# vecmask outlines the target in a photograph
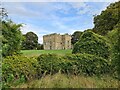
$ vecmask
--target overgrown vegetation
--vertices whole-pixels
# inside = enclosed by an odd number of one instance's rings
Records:
[[[96,77],[97,76],[91,77],[82,75],[78,76],[74,75],[70,75],[62,74],[59,71],[59,73],[52,75],[47,75],[38,80],[36,80],[23,84],[15,86],[12,87],[19,88],[114,88],[118,87],[118,82],[117,80],[112,78],[113,77],[108,76]]]
[[[6,21],[2,21],[2,55],[3,57],[8,56],[19,53],[21,48],[22,34],[20,30],[20,26],[21,28],[22,24],[16,24],[14,23],[10,20]]]
[[[57,55],[53,54],[42,54],[44,55],[40,55],[38,58],[39,66],[39,70],[37,71],[41,71],[38,73],[41,75],[44,73],[52,74],[57,73],[60,69],[61,71],[61,72],[69,74],[72,74],[81,75],[79,74],[90,75],[88,76],[93,75],[97,75],[109,73],[111,71],[110,66],[111,65],[107,62],[108,61],[102,58],[98,57],[97,57],[93,55],[87,54],[72,54],[61,57]]]
[[[81,36],[79,40],[74,46],[72,53],[75,53],[73,54],[78,53],[86,53],[96,55],[100,57],[102,57],[106,59],[108,59],[108,58],[110,54],[110,46],[107,42],[107,40],[103,37],[94,33],[91,31],[85,31]]]
[[[112,48],[111,51],[110,59],[111,59],[113,64],[115,68],[114,69],[118,71],[118,73],[117,71],[118,76],[120,76],[120,28],[117,28],[108,33],[107,38],[109,38]],[[119,78],[120,80],[120,77],[117,78]]]
[[[3,83],[3,87],[7,85],[8,86],[10,86],[11,83],[16,83],[20,84],[19,83],[27,81],[35,78],[36,73],[37,75],[36,69],[37,71],[37,65],[38,65],[37,61],[35,57],[28,58],[28,57],[17,55],[19,56],[14,55],[16,56],[9,56],[5,58],[4,59],[2,63],[2,75],[3,73],[2,77]]]
[[[2,69],[3,77],[3,87],[9,87],[15,84],[15,85],[21,83],[34,79],[38,79],[42,77],[42,76],[49,75],[49,74],[52,75],[57,73],[60,72],[64,74],[71,75],[76,75],[95,76],[99,76],[97,77],[104,75],[113,75],[114,71],[112,71],[111,62],[107,60],[100,57],[96,57],[95,55],[85,54],[73,54],[62,56],[61,56],[54,54],[43,54],[38,57],[28,57],[30,58],[23,56],[10,56],[5,58],[2,65],[3,65]]]

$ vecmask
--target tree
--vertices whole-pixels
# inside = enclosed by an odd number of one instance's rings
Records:
[[[81,36],[78,42],[75,43],[72,53],[76,54],[77,53],[84,53],[96,55],[100,57],[102,57],[106,59],[110,56],[110,46],[108,42],[103,36],[96,34],[91,31],[85,31]]]
[[[120,17],[119,19],[120,15],[119,17],[120,13],[120,1],[113,3],[108,6],[106,10],[102,11],[101,14],[94,17],[94,26],[93,30],[94,32],[99,34],[102,35],[106,35],[109,31],[113,30],[115,25],[120,21]]]
[[[1,19],[6,18],[8,17],[8,13],[6,9],[2,7],[1,7],[0,8],[0,16],[3,18]],[[0,7],[1,5],[0,3]]]
[[[23,35],[25,39],[23,41],[22,45],[23,49],[29,50],[33,49],[37,49],[38,41],[38,37],[35,33],[31,32],[26,33],[25,35]]]
[[[72,35],[71,43],[74,44],[78,41],[83,32],[79,31],[75,31]]]
[[[2,5],[0,3],[0,50],[2,50],[2,42],[3,38],[2,33],[2,22],[4,18],[7,19],[8,15],[8,14],[5,8],[2,8]],[[1,56],[1,51],[0,54]]]
[[[43,44],[38,43],[37,48],[37,50],[43,50],[44,48],[43,49]]]
[[[20,30],[20,26],[21,28],[22,24],[16,24],[11,21],[12,20],[8,20],[6,21],[2,21],[2,37],[3,35],[2,42],[2,53],[3,57],[6,56],[7,56],[19,53],[19,52],[21,48],[22,34]]]

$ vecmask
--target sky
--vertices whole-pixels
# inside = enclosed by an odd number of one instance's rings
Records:
[[[22,33],[25,34],[31,31],[37,34],[39,43],[43,44],[43,35],[54,33],[62,34],[69,33],[67,34],[72,34],[76,31],[83,31],[87,29],[90,29],[94,27],[93,20],[94,15],[99,15],[101,12],[102,11],[106,9],[106,7],[112,2],[6,2],[2,3],[2,6],[5,7],[8,13],[9,18],[14,22],[17,23],[23,23],[23,27],[21,29]]]

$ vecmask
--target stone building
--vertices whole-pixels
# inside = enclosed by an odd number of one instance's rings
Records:
[[[58,50],[63,49],[71,49],[72,48],[71,43],[71,35],[66,34],[62,35],[55,33],[47,35],[45,35],[43,37],[43,45],[45,50],[57,50],[60,49]]]

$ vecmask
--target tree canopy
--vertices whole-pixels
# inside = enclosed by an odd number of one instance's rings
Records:
[[[23,24],[18,24],[14,23],[10,20],[6,20],[8,21],[2,21],[2,54],[3,56],[7,56],[19,53],[21,47],[22,37],[22,32],[21,34],[20,28],[22,25]]]
[[[120,1],[113,3],[108,6],[106,10],[102,11],[101,14],[94,17],[94,26],[93,31],[97,33],[102,35],[106,35],[109,31],[113,30],[115,26],[119,23],[120,23],[120,17],[119,19],[120,15],[119,17],[120,13]]]
[[[33,32],[30,32],[26,33],[24,36],[23,34],[24,38],[22,45],[23,49],[29,50],[33,49],[37,49],[38,43],[38,36]]]

